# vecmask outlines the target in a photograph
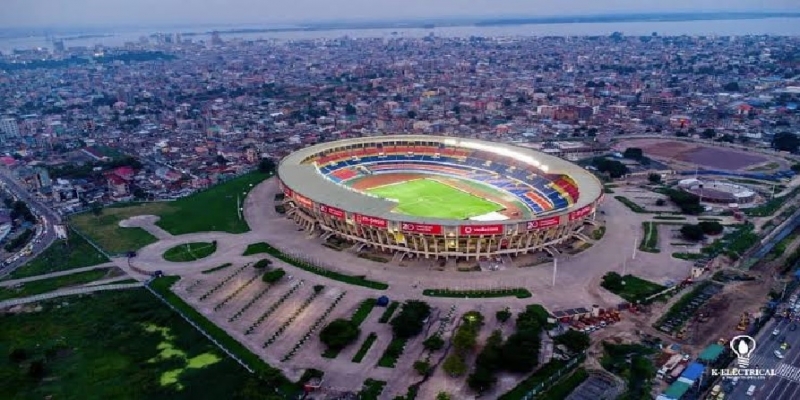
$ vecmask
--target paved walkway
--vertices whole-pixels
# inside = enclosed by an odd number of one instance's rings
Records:
[[[102,268],[111,268],[117,265],[113,262],[106,262],[108,263],[99,264],[94,266],[78,268],[67,270],[54,272],[30,277],[11,280],[0,281],[0,287],[6,287],[29,282],[52,278],[74,274],[76,273],[89,271]]]
[[[91,293],[100,291],[119,290],[143,287],[143,283],[133,283],[129,284],[106,285],[100,286],[85,286],[77,288],[73,288],[46,293],[28,297],[8,300],[4,301],[0,301],[0,309],[13,306],[41,301],[60,297]]]

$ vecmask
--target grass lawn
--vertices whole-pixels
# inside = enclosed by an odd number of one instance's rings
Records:
[[[118,224],[121,220],[138,215],[157,215],[161,217],[157,225],[174,235],[208,231],[222,231],[232,233],[241,233],[249,231],[249,227],[242,217],[240,220],[236,207],[238,194],[242,194],[238,201],[243,202],[246,196],[242,195],[269,176],[259,172],[252,172],[173,202],[136,203],[104,208],[100,216],[95,216],[90,213],[79,214],[71,217],[70,222],[73,226],[88,236],[109,253],[121,253],[138,249],[155,242],[157,239],[141,228],[121,228]]]
[[[230,263],[226,263],[219,266],[208,269],[201,272],[203,274],[210,274],[227,268],[234,265]]]
[[[0,352],[4,355],[0,361],[0,398],[9,399],[106,399],[125,400],[229,399],[254,386],[254,378],[236,363],[228,358],[196,330],[144,289],[97,293],[86,297],[74,297],[45,302],[41,311],[0,316]],[[29,365],[38,360],[44,361],[44,375],[38,379],[29,375]],[[8,356],[14,349],[23,356],[14,361]]]
[[[136,215],[158,215],[164,212],[170,207],[170,203],[162,202],[156,203],[145,203],[127,204],[123,206],[103,208],[101,215],[95,216],[90,213],[77,214],[69,218],[69,223],[76,229],[87,236],[99,246],[109,253],[118,254],[142,248],[157,241],[155,237],[142,228],[123,228],[118,225],[120,221]]]
[[[505,297],[528,298],[532,296],[531,292],[524,288],[515,288],[511,289],[500,289],[494,290],[490,289],[484,290],[462,290],[440,289],[427,289],[423,290],[423,295],[433,297],[467,298],[490,298]]]
[[[355,363],[360,363],[363,359],[374,343],[377,339],[377,335],[372,331],[366,338],[356,353],[351,361]]]
[[[617,273],[611,272],[603,276],[602,287],[630,302],[641,302],[646,298],[662,291],[666,289],[666,287],[644,279],[628,274],[620,277]]]
[[[384,198],[397,200],[398,203],[394,211],[412,216],[433,218],[464,219],[504,209],[501,205],[478,197],[432,179],[417,179],[400,183],[382,186],[366,190],[371,194]]]
[[[214,253],[216,250],[216,243],[202,242],[193,242],[179,245],[169,249],[162,255],[164,259],[171,262],[186,262],[193,261],[207,257]]]
[[[100,253],[84,239],[80,235],[74,234],[69,236],[69,240],[58,240],[38,256],[23,266],[13,271],[8,277],[10,279],[17,279],[60,271],[91,266],[110,261]]]
[[[257,243],[249,244],[243,254],[245,256],[257,254],[268,253],[271,247],[266,243],[261,242]]]
[[[653,253],[659,253],[660,251],[658,247],[658,224],[650,221],[642,222],[643,232],[644,230],[644,236],[639,245],[639,250],[641,251]]]
[[[0,288],[0,301],[15,298],[21,298],[54,291],[62,288],[89,283],[104,278],[109,278],[121,275],[121,271],[116,268],[102,268],[97,270],[86,271],[68,275],[51,278],[28,282],[14,287],[4,287]]]

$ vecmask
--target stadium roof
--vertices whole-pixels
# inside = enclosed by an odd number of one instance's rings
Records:
[[[481,146],[481,150],[506,155],[513,153],[519,161],[536,163],[545,166],[549,174],[566,174],[574,179],[580,190],[579,200],[568,209],[559,209],[536,215],[535,218],[551,215],[558,215],[581,208],[594,202],[602,195],[602,185],[593,174],[574,164],[560,158],[529,149],[508,144],[440,136],[418,135],[390,135],[347,139],[319,144],[293,152],[281,161],[278,168],[278,176],[288,187],[302,195],[330,206],[375,217],[394,220],[401,219],[408,222],[450,224],[453,219],[439,219],[398,214],[391,211],[396,207],[396,203],[349,189],[326,178],[312,164],[302,164],[303,161],[317,153],[328,149],[363,143],[370,143],[392,141],[420,141],[444,143],[449,146],[475,148],[469,145]],[[481,225],[486,221],[459,221],[463,225]],[[510,223],[528,221],[527,219],[499,221],[497,223]]]

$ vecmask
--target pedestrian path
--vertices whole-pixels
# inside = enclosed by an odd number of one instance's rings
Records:
[[[61,297],[75,295],[90,293],[99,291],[120,290],[143,287],[144,283],[132,283],[130,284],[123,284],[99,286],[90,286],[52,292],[37,295],[28,297],[8,300],[0,302],[0,308],[8,307],[35,302]]]
[[[24,283],[62,276],[74,274],[76,273],[90,271],[96,269],[113,267],[117,265],[112,262],[107,262],[105,263],[92,266],[59,271],[25,278],[23,278],[12,280],[0,281],[0,287],[7,286],[13,286]]]

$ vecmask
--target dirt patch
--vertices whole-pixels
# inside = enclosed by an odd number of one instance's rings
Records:
[[[727,148],[705,146],[687,142],[653,139],[643,139],[630,141],[617,145],[618,149],[623,149],[629,147],[637,147],[642,149],[646,155],[658,158],[662,158],[689,163],[709,168],[725,170],[739,170],[769,161],[767,157],[738,150]]]
[[[696,315],[707,314],[711,317],[703,323],[696,319],[690,321],[688,327],[691,335],[690,344],[704,345],[715,341],[721,338],[729,338],[736,334],[741,334],[736,329],[743,312],[756,313],[766,300],[766,294],[769,290],[769,286],[761,280],[742,282],[728,284],[721,293],[711,299]]]

